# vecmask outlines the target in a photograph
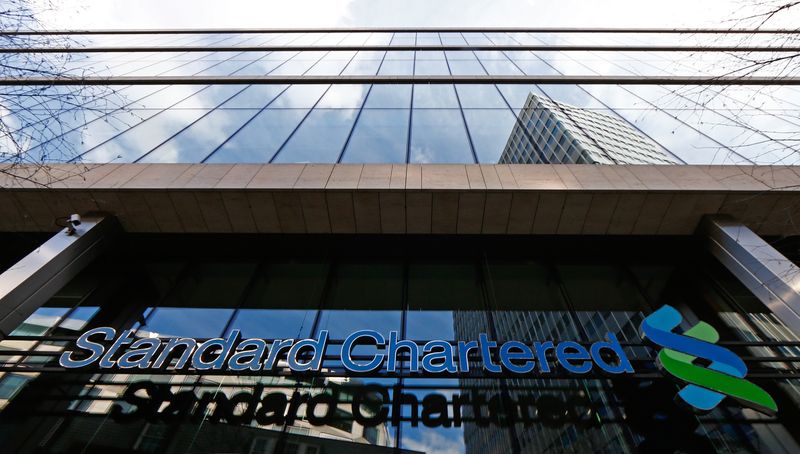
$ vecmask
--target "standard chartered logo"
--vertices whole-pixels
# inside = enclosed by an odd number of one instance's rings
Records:
[[[761,388],[745,379],[747,368],[743,361],[731,351],[715,344],[719,339],[719,333],[710,325],[701,321],[680,335],[672,332],[682,322],[682,316],[675,308],[665,305],[647,317],[641,324],[642,337],[662,347],[658,355],[658,364],[672,376],[687,384],[678,394],[683,401],[698,409],[708,411],[714,408],[728,395],[744,405],[769,415],[777,413],[777,405],[770,395]],[[694,362],[699,358],[711,362],[707,367]]]

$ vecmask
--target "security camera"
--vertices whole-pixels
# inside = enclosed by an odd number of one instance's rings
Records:
[[[76,233],[76,227],[81,224],[81,219],[80,215],[76,214],[72,214],[67,218],[66,229],[66,235],[70,236]]]

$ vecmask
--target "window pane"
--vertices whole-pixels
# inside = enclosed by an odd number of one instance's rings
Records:
[[[180,274],[178,279],[163,301],[151,312],[137,331],[137,335],[141,336],[156,332],[159,336],[175,336],[204,338],[221,336],[236,305],[238,305],[256,267],[254,262],[206,262],[188,265],[188,269]]]
[[[409,109],[364,109],[361,114],[351,137],[344,155],[342,161],[354,163],[402,163],[406,161],[406,149],[408,129]]]
[[[217,150],[207,161],[221,163],[266,163],[273,157],[276,152],[307,114],[307,109],[270,109],[264,110]]]
[[[270,106],[270,108],[310,108],[314,106],[325,91],[330,85],[292,85],[275,100]]]
[[[247,87],[243,85],[213,85],[196,93],[173,106],[176,109],[190,109],[213,108],[218,106]]]
[[[480,163],[498,163],[501,155],[507,143],[516,120],[510,109],[464,109],[464,114],[473,144]]]
[[[199,120],[195,123],[155,149],[138,162],[159,163],[199,163],[250,119],[259,112],[255,109],[217,109]]]
[[[409,108],[411,99],[411,85],[388,85],[380,84],[378,85],[373,85],[364,107],[367,108]]]
[[[413,75],[414,64],[413,60],[387,60],[389,59],[383,61],[382,65],[380,66],[379,75]]]
[[[407,338],[418,340],[443,339],[450,340],[460,338],[457,331],[465,326],[475,327],[477,332],[486,332],[486,310],[484,306],[479,285],[479,276],[477,267],[472,261],[449,261],[435,260],[433,261],[411,263],[409,267],[408,290]]]
[[[486,75],[486,72],[479,62],[476,60],[451,60],[449,63],[451,71],[453,75]]]
[[[449,75],[450,73],[447,64],[444,60],[418,60],[415,65],[415,75]]]
[[[224,108],[262,108],[272,101],[277,96],[288,87],[285,85],[252,85],[221,106]]]
[[[349,134],[358,111],[354,109],[315,109],[309,115],[279,153],[274,162],[293,163],[309,162],[313,163],[336,162]]]
[[[354,60],[346,67],[342,73],[342,75],[376,75],[381,64],[381,60],[367,60],[357,59],[359,60]]]
[[[458,101],[456,97],[453,85],[414,85],[414,108],[458,108]]]
[[[83,158],[83,162],[96,162],[100,163],[115,162],[132,162],[195,121],[207,113],[207,110],[195,109],[176,109],[164,111],[144,122],[139,124],[111,140],[88,152]]]
[[[401,312],[403,301],[403,265],[398,263],[375,261],[366,261],[361,263],[341,263],[337,265],[333,283],[325,309],[321,314],[319,330],[328,329],[332,339],[342,339],[354,332],[365,327],[375,330],[388,337],[391,330],[401,331]]]
[[[457,85],[456,87],[462,107],[466,109],[469,108],[506,108],[507,106],[501,97],[494,85]]]
[[[321,261],[289,261],[268,264],[257,276],[241,308],[231,324],[231,328],[241,330],[242,337],[281,338],[302,338],[310,336],[315,317],[320,306],[320,301],[328,271],[328,264]]]
[[[411,153],[411,162],[418,163],[473,163],[474,161],[460,111],[456,109],[415,109],[412,116]]]
[[[340,85],[333,85],[324,95],[317,105],[317,108],[360,108],[369,88],[369,85],[358,85],[342,84]]]

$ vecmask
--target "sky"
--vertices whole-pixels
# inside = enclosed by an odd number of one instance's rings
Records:
[[[47,28],[107,29],[112,28],[275,28],[353,26],[501,26],[536,27],[720,27],[730,23],[726,21],[743,16],[749,2],[742,0],[674,0],[666,2],[619,0],[320,0],[230,0],[223,2],[216,0],[59,0],[53,3],[57,8],[41,17]],[[769,24],[774,27],[796,27],[800,20],[800,11],[793,11]]]

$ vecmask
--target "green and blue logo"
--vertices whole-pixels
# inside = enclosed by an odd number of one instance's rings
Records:
[[[682,316],[675,308],[665,305],[644,319],[641,325],[642,337],[663,348],[658,353],[657,360],[658,366],[686,385],[677,393],[683,401],[695,408],[705,411],[713,410],[727,395],[743,405],[752,408],[768,415],[774,415],[777,411],[777,404],[767,392],[744,378],[748,372],[743,360],[731,351],[715,344],[719,339],[719,333],[710,325],[701,321],[680,335],[672,332],[682,322]],[[697,363],[699,358],[711,363],[706,367]]]

